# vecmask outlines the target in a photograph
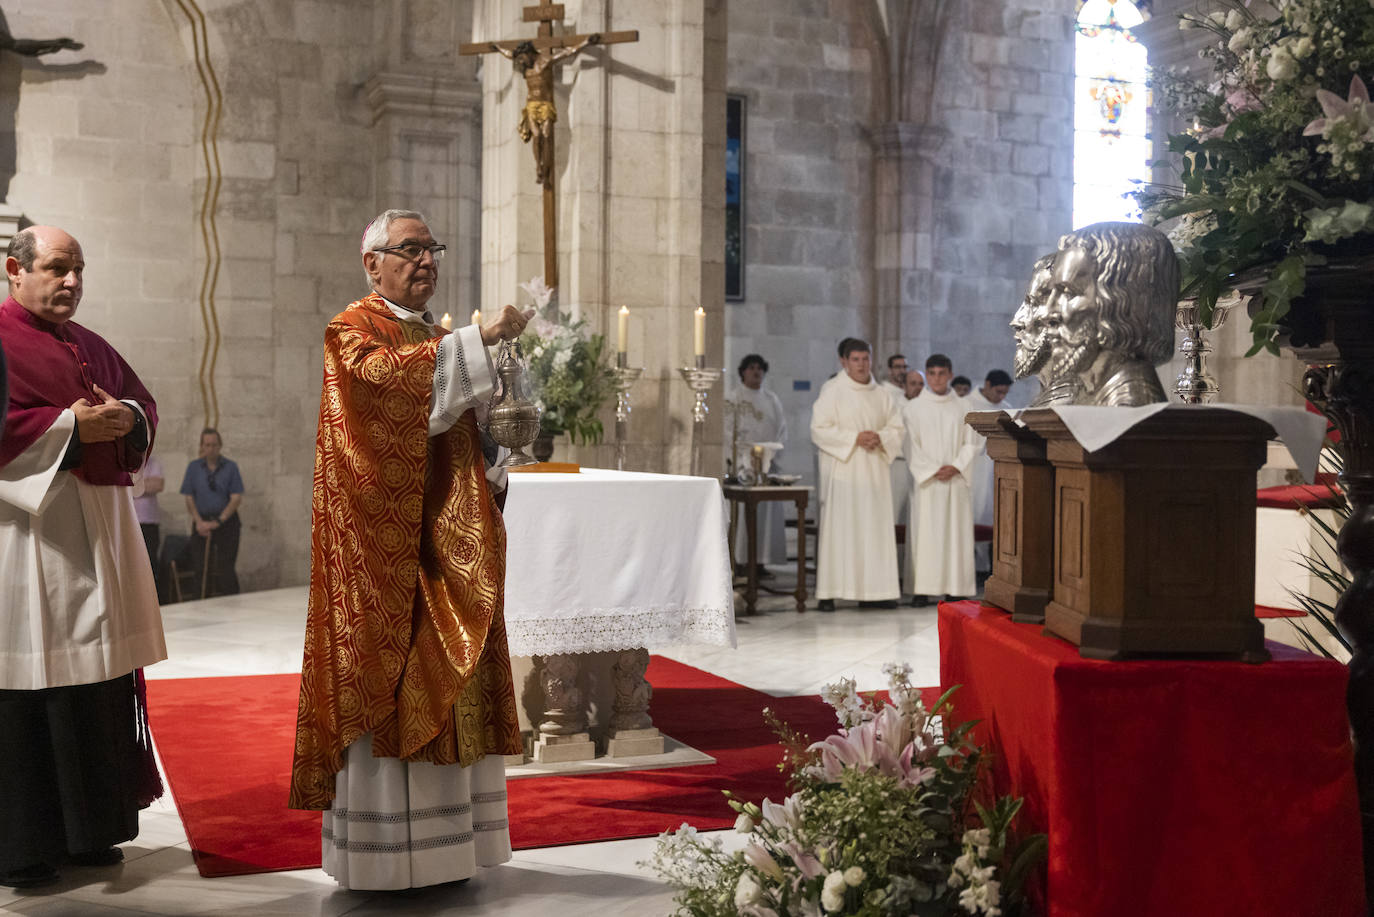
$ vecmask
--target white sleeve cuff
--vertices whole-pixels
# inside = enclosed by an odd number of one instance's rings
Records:
[[[429,435],[434,436],[447,431],[469,409],[484,405],[494,390],[495,376],[488,352],[481,339],[479,326],[468,325],[443,337],[437,350],[429,428]]]
[[[59,490],[53,484],[76,427],[75,413],[66,408],[36,442],[0,470],[0,500],[32,515],[41,515],[50,500]]]

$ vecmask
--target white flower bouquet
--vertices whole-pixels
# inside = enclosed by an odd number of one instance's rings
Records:
[[[736,830],[750,837],[743,850],[728,854],[718,836],[703,836],[687,825],[661,836],[650,865],[677,890],[678,915],[697,917],[821,917],[828,914],[892,917],[962,914],[1009,915],[1019,912],[1025,876],[1044,857],[1046,836],[1030,836],[1011,849],[1010,827],[1022,801],[1005,796],[986,808],[973,800],[980,752],[968,736],[973,723],[947,729],[950,689],[929,712],[909,682],[910,666],[888,664],[890,702],[858,695],[851,679],[827,687],[822,697],[836,709],[841,730],[822,741],[810,743],[765,711],[786,748],[782,767],[795,791],[780,804],[743,802],[726,793],[738,815]]]
[[[1183,296],[1197,298],[1200,318],[1209,325],[1218,296],[1239,286],[1263,286],[1262,299],[1252,309],[1253,354],[1262,348],[1277,353],[1279,338],[1309,324],[1300,304],[1309,272],[1326,264],[1374,255],[1374,119],[1366,81],[1374,74],[1374,0],[1280,0],[1251,6],[1250,0],[1208,0],[1195,11],[1180,15],[1180,28],[1210,32],[1200,55],[1211,64],[1211,78],[1199,79],[1173,73],[1154,75],[1164,106],[1191,122],[1191,130],[1169,138],[1171,151],[1181,155],[1180,186],[1151,186],[1136,194],[1150,223],[1181,218],[1171,233],[1183,267]]]
[[[603,335],[591,333],[584,320],[573,320],[570,313],[547,315],[553,292],[538,276],[520,285],[529,295],[537,310],[518,342],[526,361],[531,397],[541,409],[541,433],[568,433],[574,442],[597,443],[603,438],[604,429],[597,412],[614,396],[614,376],[609,366],[609,356]]]

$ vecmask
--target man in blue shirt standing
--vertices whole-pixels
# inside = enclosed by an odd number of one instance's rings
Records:
[[[199,451],[200,457],[188,464],[179,492],[186,496],[186,504],[194,522],[194,531],[191,541],[192,556],[199,562],[205,555],[206,539],[210,540],[209,570],[201,573],[210,577],[206,595],[236,594],[240,591],[235,569],[240,536],[241,522],[238,512],[244,489],[238,467],[235,462],[221,456],[222,440],[216,429],[207,427],[201,433]]]

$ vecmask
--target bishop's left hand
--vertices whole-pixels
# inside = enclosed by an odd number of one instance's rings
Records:
[[[522,311],[511,305],[506,305],[496,317],[482,326],[481,335],[483,343],[489,347],[503,340],[513,340],[519,337],[534,314],[533,308]]]

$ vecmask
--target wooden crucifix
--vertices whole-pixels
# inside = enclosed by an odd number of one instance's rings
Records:
[[[498,53],[510,60],[526,80],[528,96],[521,113],[518,130],[523,141],[533,143],[537,181],[543,188],[544,283],[556,289],[559,281],[557,264],[554,125],[557,119],[554,91],[555,67],[574,57],[588,46],[638,41],[638,31],[625,31],[576,35],[554,35],[554,25],[557,21],[561,31],[564,12],[563,4],[541,4],[523,8],[523,22],[539,22],[537,37],[529,40],[514,39],[495,42],[479,42],[460,45],[459,52],[464,55]]]

